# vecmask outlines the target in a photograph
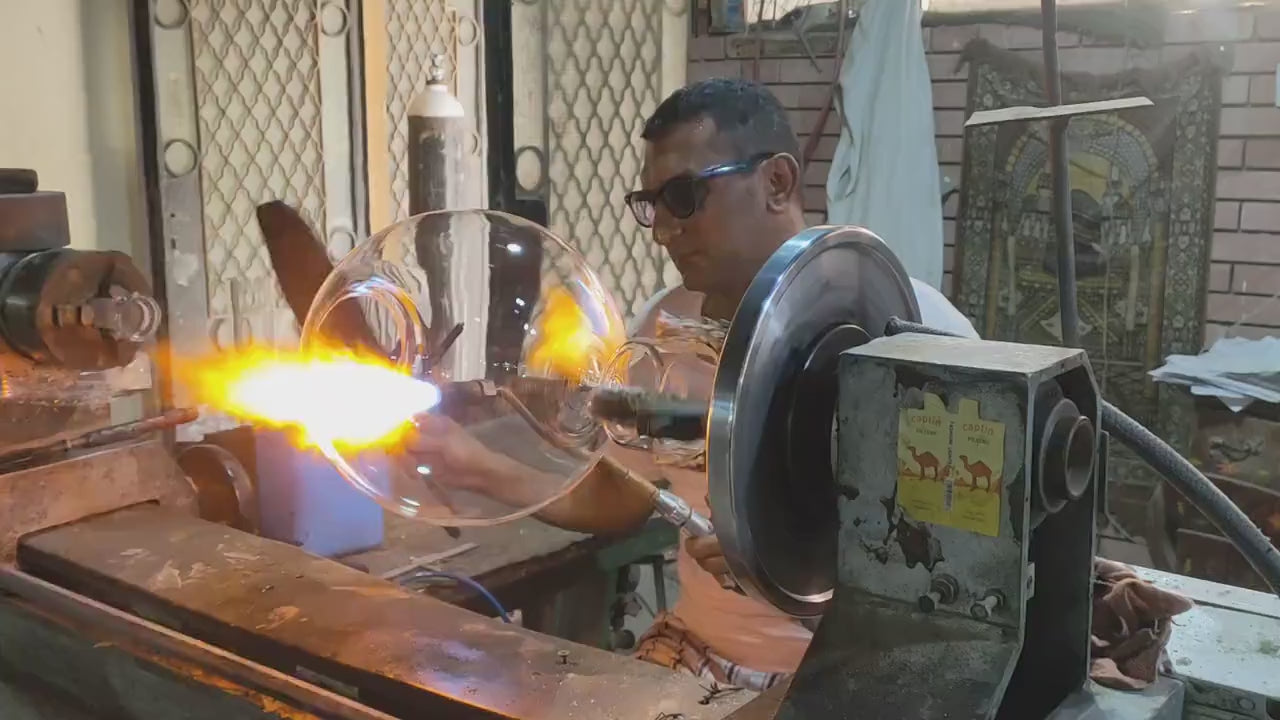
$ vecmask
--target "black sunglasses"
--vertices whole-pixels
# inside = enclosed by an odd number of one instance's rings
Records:
[[[640,225],[650,229],[655,221],[657,203],[661,203],[674,218],[682,220],[688,219],[700,209],[710,192],[710,181],[715,178],[754,171],[761,164],[779,154],[770,152],[758,154],[744,161],[716,165],[697,172],[678,175],[668,180],[655,190],[640,190],[627,193],[625,201]]]

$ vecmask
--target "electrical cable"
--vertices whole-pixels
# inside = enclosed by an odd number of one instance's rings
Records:
[[[1104,402],[1102,406],[1103,427],[1160,474],[1194,506],[1203,513],[1236,548],[1276,594],[1280,596],[1280,552],[1267,537],[1237,505],[1192,464],[1138,422],[1125,414],[1112,404]]]
[[[495,609],[501,619],[508,624],[512,622],[506,609],[493,593],[472,578],[460,574],[437,570],[421,570],[404,579],[411,580],[447,579],[467,586],[486,599],[489,604]]]
[[[1161,476],[1212,522],[1237,549],[1275,594],[1280,595],[1280,551],[1238,506],[1191,463],[1139,423],[1108,402],[1102,401],[1102,428],[1118,439]],[[892,318],[885,327],[885,335],[920,334],[957,337],[951,333],[917,323]]]

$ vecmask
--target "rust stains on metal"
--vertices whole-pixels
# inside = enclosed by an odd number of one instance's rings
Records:
[[[271,716],[285,720],[320,720],[320,716],[299,709],[279,700],[244,687],[194,665],[175,658],[152,655],[150,659],[157,664],[169,667],[181,674],[203,684],[216,688],[224,693],[244,698]]]
[[[192,495],[189,487],[161,441],[149,440],[110,448],[72,459],[1,475],[0,490],[0,563],[13,563],[19,538],[25,534],[139,503],[155,502],[185,510],[191,507]],[[136,546],[116,550],[120,552],[143,548]]]
[[[660,712],[684,713],[689,720],[717,719],[747,698],[720,698],[701,706],[704,693],[694,678],[592,648],[572,646],[570,663],[560,662],[567,643],[493,620],[396,587],[391,583],[285,545],[150,506],[137,506],[23,538],[18,560],[25,570],[111,605],[145,615],[188,634],[289,674],[300,665],[357,691],[360,702],[392,715],[415,716],[452,713],[458,717],[518,717],[534,720],[596,719],[649,720]],[[171,563],[181,581],[154,590],[148,582]],[[121,556],[132,548],[157,548],[157,552]],[[198,563],[209,569],[198,573],[189,572]]]
[[[908,568],[923,564],[931,573],[937,563],[943,560],[941,545],[925,524],[913,524],[904,516],[900,516],[893,531],[898,543],[903,552],[905,562]]]

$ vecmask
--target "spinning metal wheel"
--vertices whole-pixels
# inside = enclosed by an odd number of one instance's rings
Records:
[[[736,314],[722,350],[709,417],[707,463],[713,521],[732,574],[746,592],[796,617],[820,616],[832,593],[836,563],[837,504],[832,459],[832,436],[836,391],[836,368],[840,352],[880,336],[891,316],[919,321],[919,311],[908,275],[890,249],[872,232],[856,227],[817,227],[803,231],[784,244],[756,276]]]

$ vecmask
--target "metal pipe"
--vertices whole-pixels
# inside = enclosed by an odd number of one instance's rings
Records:
[[[1057,273],[1060,308],[1060,327],[1062,344],[1067,347],[1080,347],[1079,323],[1069,167],[1067,128],[1069,120],[1063,117],[1049,122],[1049,168],[1052,184],[1052,214],[1057,246]],[[1042,42],[1045,71],[1045,85],[1048,102],[1052,107],[1063,103],[1057,41],[1057,15],[1056,0],[1041,0],[1042,21]]]
[[[697,538],[714,536],[715,532],[711,522],[692,509],[690,505],[684,500],[670,491],[655,488],[652,497],[655,512],[666,521],[678,528],[688,531],[691,536]]]
[[[68,452],[99,447],[136,438],[154,432],[189,423],[198,418],[198,411],[186,407],[167,411],[161,415],[129,423],[91,430],[68,436],[55,438],[4,450],[0,455],[0,471],[18,465],[53,460]]]
[[[697,512],[683,499],[670,491],[659,488],[647,479],[631,471],[620,463],[607,456],[602,458],[601,463],[611,468],[621,477],[647,494],[653,505],[654,512],[665,521],[695,538],[715,537],[715,528],[711,521]],[[742,592],[736,581],[729,573],[716,577],[722,588]]]

